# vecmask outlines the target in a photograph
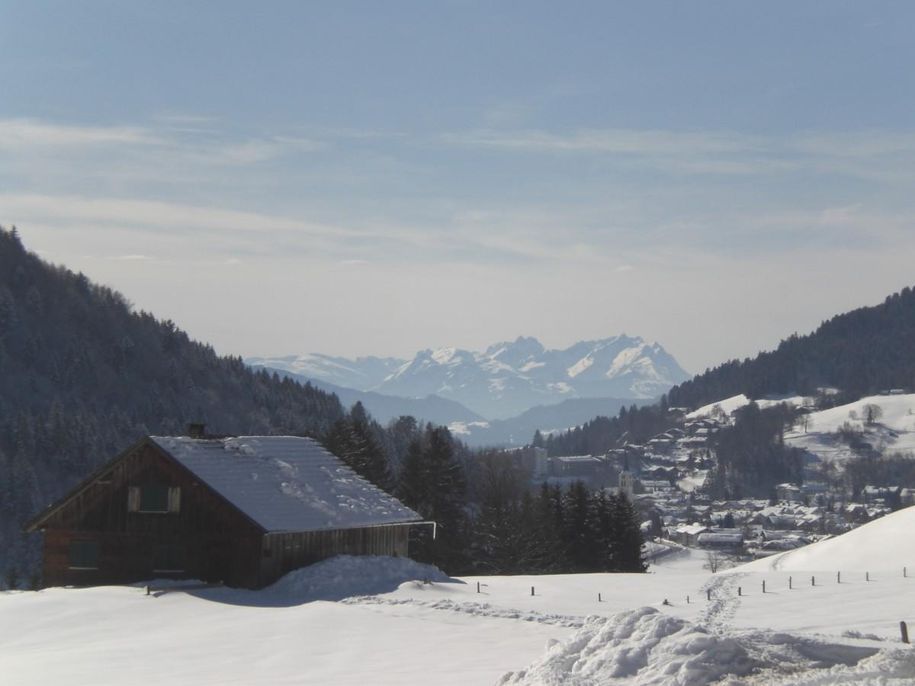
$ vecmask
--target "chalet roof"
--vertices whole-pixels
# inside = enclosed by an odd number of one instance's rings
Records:
[[[356,528],[421,520],[420,516],[393,497],[362,478],[312,439],[286,436],[248,436],[216,439],[198,439],[183,437],[150,437],[154,443],[268,532],[322,530]]]

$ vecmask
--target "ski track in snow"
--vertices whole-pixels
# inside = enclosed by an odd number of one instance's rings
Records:
[[[360,605],[409,606],[495,618],[513,619],[572,628],[580,628],[587,621],[587,617],[536,612],[532,610],[520,610],[495,607],[487,603],[463,602],[456,602],[445,599],[433,601],[425,601],[407,598],[407,599],[388,598],[377,596],[357,596],[340,600],[343,604]]]

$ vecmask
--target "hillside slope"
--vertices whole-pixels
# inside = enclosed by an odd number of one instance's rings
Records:
[[[868,523],[838,536],[746,564],[731,570],[736,572],[795,571],[829,571],[833,572],[852,571],[887,571],[901,576],[903,568],[907,567],[915,576],[915,538],[911,535],[915,524],[915,507],[908,507]]]
[[[667,397],[671,406],[695,407],[741,394],[756,398],[776,394],[795,393],[812,396],[819,387],[837,387],[854,398],[892,388],[911,388],[915,383],[915,291],[908,288],[890,296],[881,304],[838,315],[825,322],[811,334],[800,336],[796,334],[783,341],[776,350],[761,353],[753,359],[727,362],[671,389]]]
[[[124,297],[64,268],[52,266],[25,250],[16,234],[0,229],[0,475],[0,559],[0,569],[12,561],[28,567],[31,548],[19,533],[20,523],[62,494],[93,468],[116,454],[144,434],[182,434],[188,422],[206,422],[209,432],[237,434],[322,434],[343,414],[338,398],[317,389],[249,370],[239,358],[218,356],[211,347],[193,341],[170,321],[160,321],[147,312],[134,313]]]

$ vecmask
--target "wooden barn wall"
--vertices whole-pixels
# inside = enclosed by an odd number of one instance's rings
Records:
[[[257,586],[263,531],[207,488],[196,482],[191,474],[148,443],[144,443],[110,470],[97,478],[72,501],[56,513],[44,524],[44,585],[87,585],[128,582],[162,576],[220,581],[236,586]],[[128,511],[128,487],[141,485],[154,481],[181,488],[180,509],[178,513],[145,513]],[[99,546],[98,570],[70,569],[69,546],[74,541],[97,541]],[[165,544],[181,547],[184,559],[183,571],[173,574],[153,573],[153,556],[157,546]]]
[[[408,556],[409,526],[376,526],[371,528],[268,534],[264,536],[262,545],[260,583],[264,585],[271,583],[287,572],[339,554],[366,555]]]

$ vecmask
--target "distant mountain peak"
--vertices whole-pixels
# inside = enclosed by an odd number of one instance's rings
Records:
[[[419,398],[434,395],[456,401],[485,417],[493,419],[515,416],[535,406],[553,404],[572,398],[596,398],[607,397],[645,399],[656,397],[690,377],[658,343],[623,334],[607,338],[578,342],[564,349],[547,349],[536,337],[520,336],[514,340],[494,343],[480,353],[452,346],[418,351],[411,360],[370,357],[352,360],[324,355],[303,355],[290,362],[288,358],[254,359],[254,363],[283,369],[341,386],[407,398]]]

